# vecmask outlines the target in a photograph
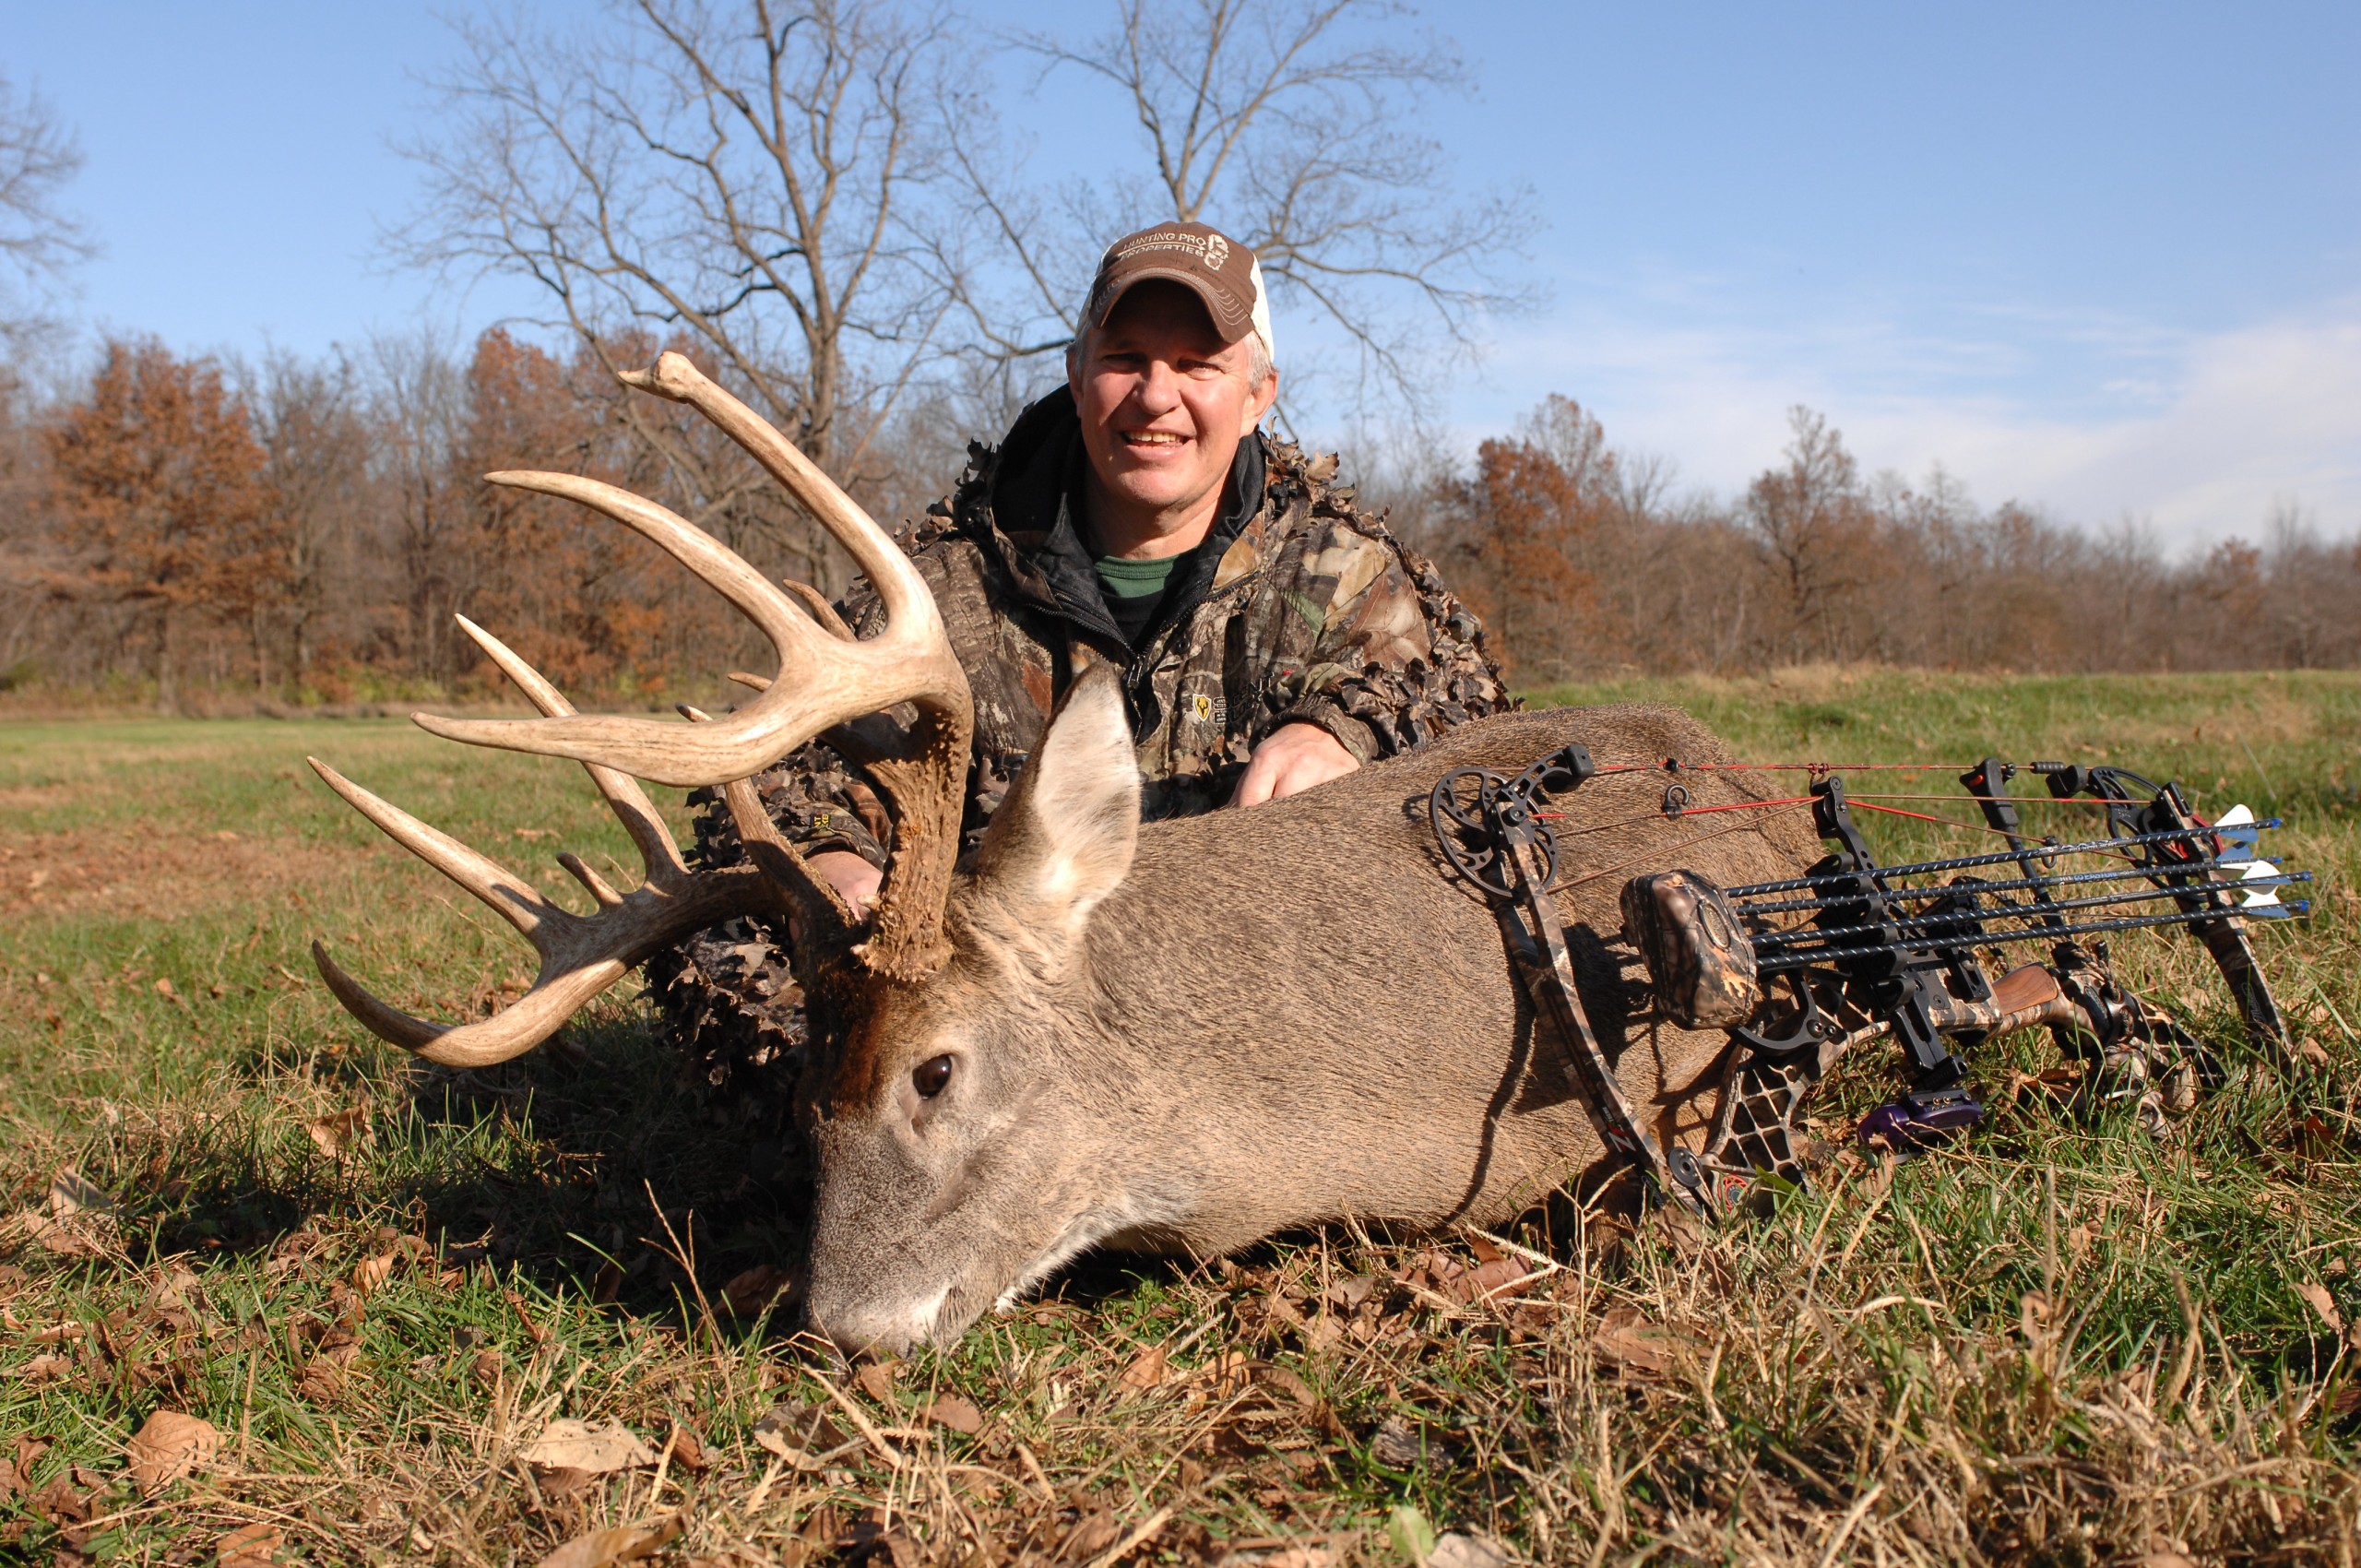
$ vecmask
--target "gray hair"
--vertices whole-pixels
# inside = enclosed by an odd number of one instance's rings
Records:
[[[1269,350],[1259,333],[1250,333],[1246,340],[1249,351],[1248,378],[1250,391],[1258,391],[1269,378],[1275,368]]]

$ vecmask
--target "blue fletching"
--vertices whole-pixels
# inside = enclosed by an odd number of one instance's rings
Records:
[[[2248,807],[2238,803],[2212,826],[2224,846],[2218,861],[2226,867],[2238,865],[2257,860],[2260,826]]]

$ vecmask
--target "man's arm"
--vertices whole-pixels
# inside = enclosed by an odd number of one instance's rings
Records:
[[[1399,753],[1471,719],[1516,707],[1486,647],[1483,628],[1425,558],[1405,548],[1375,520],[1356,516],[1333,524],[1329,537],[1307,561],[1306,591],[1289,595],[1308,622],[1317,613],[1319,630],[1291,693],[1273,716],[1263,747],[1298,725],[1311,725],[1325,732],[1358,765]]]

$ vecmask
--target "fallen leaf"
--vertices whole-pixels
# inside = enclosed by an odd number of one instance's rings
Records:
[[[1499,1542],[1478,1533],[1453,1530],[1440,1537],[1428,1555],[1429,1568],[1506,1568],[1511,1561],[1510,1554]]]
[[[1061,1562],[1080,1562],[1094,1557],[1113,1544],[1123,1534],[1121,1525],[1112,1510],[1099,1509],[1084,1517],[1074,1526],[1059,1547],[1057,1557]]]
[[[283,1535],[277,1526],[267,1523],[256,1523],[243,1526],[219,1538],[216,1544],[218,1568],[270,1568],[283,1544]]]
[[[859,1369],[854,1378],[859,1387],[872,1399],[882,1404],[891,1404],[895,1381],[900,1370],[900,1362],[894,1360],[869,1361]]]
[[[2343,1336],[2344,1329],[2344,1323],[2333,1297],[2325,1287],[2316,1282],[2303,1282],[2296,1285],[2295,1289],[2322,1320],[2332,1336]]]
[[[311,1402],[325,1404],[337,1402],[344,1395],[346,1380],[343,1372],[336,1362],[324,1356],[313,1356],[298,1376],[297,1392]]]
[[[671,1430],[670,1438],[673,1463],[693,1473],[700,1473],[709,1467],[712,1462],[702,1437],[695,1430],[675,1422]]]
[[[1689,1348],[1689,1342],[1673,1329],[1648,1321],[1634,1306],[1619,1305],[1608,1310],[1593,1337],[1593,1346],[1601,1359],[1622,1374],[1636,1377],[1658,1377],[1665,1374],[1676,1358]]]
[[[0,1222],[0,1241],[19,1240],[31,1241],[53,1254],[63,1256],[97,1257],[104,1255],[104,1250],[79,1229],[71,1227],[38,1211],[28,1208]]]
[[[1422,1563],[1429,1561],[1436,1544],[1435,1536],[1430,1524],[1415,1505],[1402,1503],[1394,1508],[1387,1521],[1386,1535],[1399,1554],[1414,1563]]]
[[[361,1140],[365,1129],[367,1111],[365,1107],[354,1106],[331,1117],[307,1123],[307,1134],[321,1151],[333,1158],[341,1158]]]
[[[819,1456],[842,1445],[846,1439],[818,1408],[791,1400],[775,1406],[755,1422],[752,1434],[757,1445],[802,1470],[817,1467]]]
[[[536,1568],[608,1568],[611,1564],[642,1560],[680,1535],[682,1527],[676,1520],[667,1520],[654,1526],[613,1528],[591,1532],[570,1540],[540,1559]]]
[[[753,1316],[770,1305],[790,1284],[790,1277],[786,1270],[768,1265],[759,1265],[741,1272],[724,1285],[722,1292],[727,1310],[735,1316]]]
[[[1315,1408],[1319,1402],[1316,1393],[1298,1373],[1285,1367],[1271,1365],[1260,1369],[1257,1375],[1265,1385],[1284,1395],[1299,1406],[1307,1409]]]
[[[1394,1470],[1409,1470],[1418,1467],[1424,1456],[1424,1447],[1415,1428],[1399,1415],[1387,1417],[1380,1425],[1371,1439],[1370,1455],[1381,1464]]]
[[[1294,1546],[1281,1549],[1260,1559],[1256,1568],[1332,1568],[1334,1559],[1328,1551],[1320,1548],[1308,1546]]]
[[[599,1478],[593,1471],[576,1467],[558,1467],[547,1469],[535,1468],[532,1472],[537,1489],[546,1501],[563,1501],[589,1487]]]
[[[1451,1281],[1451,1295],[1456,1301],[1468,1302],[1488,1298],[1497,1292],[1524,1279],[1532,1270],[1518,1259],[1496,1257],[1465,1271]]]
[[[1133,1358],[1120,1376],[1121,1386],[1142,1391],[1151,1390],[1160,1385],[1166,1379],[1168,1356],[1167,1347],[1158,1343]]]
[[[1214,1397],[1228,1397],[1250,1381],[1252,1362],[1243,1352],[1234,1350],[1220,1353],[1196,1371],[1194,1377],[1213,1383]]]
[[[53,1353],[42,1353],[32,1358],[18,1369],[18,1376],[24,1382],[36,1384],[51,1381],[62,1381],[71,1374],[73,1364],[69,1358]]]
[[[221,1434],[210,1423],[177,1411],[160,1409],[152,1413],[128,1443],[128,1467],[133,1479],[144,1492],[152,1492],[211,1463],[219,1455]]]
[[[934,1399],[925,1410],[925,1419],[966,1435],[973,1436],[982,1430],[985,1420],[978,1408],[970,1401],[957,1395],[944,1395]]]
[[[353,1289],[365,1297],[385,1284],[396,1264],[397,1254],[389,1253],[376,1256],[365,1258],[355,1266],[352,1277]]]
[[[74,1470],[55,1476],[30,1500],[32,1510],[52,1525],[62,1527],[78,1525],[88,1520],[92,1513],[89,1491],[76,1487]]]
[[[561,1419],[551,1421],[537,1440],[521,1451],[518,1457],[540,1469],[573,1468],[601,1474],[622,1469],[652,1467],[657,1461],[657,1454],[618,1420],[595,1427],[579,1420]]]
[[[1378,1281],[1374,1276],[1363,1275],[1349,1277],[1333,1284],[1327,1291],[1328,1298],[1336,1306],[1348,1312],[1358,1308],[1375,1289]]]

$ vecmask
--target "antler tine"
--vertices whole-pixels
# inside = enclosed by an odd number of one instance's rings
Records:
[[[782,580],[782,586],[821,626],[841,640],[849,641],[859,640],[825,596],[810,585],[792,578]]]
[[[315,966],[341,1005],[379,1038],[440,1065],[466,1068],[492,1065],[524,1053],[554,1034],[575,1012],[627,972],[629,966],[611,958],[552,978],[547,973],[524,995],[491,1018],[457,1027],[436,1024],[392,1007],[353,980],[315,940],[311,950]]]
[[[540,946],[540,931],[546,922],[565,913],[549,902],[535,887],[494,861],[356,785],[316,757],[306,757],[307,764],[337,794],[389,837],[451,879],[507,921],[518,932]]]
[[[742,401],[701,374],[684,355],[668,350],[647,371],[620,374],[623,384],[694,408],[757,461],[847,550],[880,597],[891,631],[897,623],[933,627],[940,637],[940,618],[929,588],[902,550],[803,453]]]
[[[639,851],[647,875],[654,877],[664,872],[686,874],[686,865],[675,840],[645,791],[632,776],[597,764],[585,763],[586,771]],[[561,718],[575,716],[576,710],[552,683],[497,638],[461,613],[454,618],[463,631],[545,715]]]
[[[849,711],[866,712],[915,695],[909,687],[925,683],[909,667],[913,651],[901,637],[847,647],[827,636],[789,597],[735,554],[669,509],[602,481],[573,475],[507,470],[485,476],[490,482],[573,499],[628,526],[665,550],[747,615],[774,645],[783,670],[811,665],[812,680],[780,684],[723,723],[689,730],[658,720],[569,716],[533,720],[469,720],[414,716],[421,727],[447,739],[603,765],[657,782],[683,787],[715,784],[753,773]],[[824,645],[837,657],[824,661],[817,657]]]
[[[781,835],[762,806],[751,780],[738,778],[722,787],[724,798],[748,858],[795,907],[806,929],[795,946],[797,952],[808,951],[814,944],[828,950],[846,944],[857,921],[837,890],[813,871],[799,850]],[[683,703],[679,709],[693,724],[712,723],[711,715]]]
[[[380,1038],[445,1066],[481,1066],[517,1056],[553,1034],[570,1016],[658,949],[738,915],[777,910],[780,895],[757,865],[673,874],[657,865],[647,883],[628,895],[618,894],[571,854],[559,859],[591,892],[599,912],[587,917],[570,914],[492,860],[350,782],[314,757],[309,763],[327,785],[374,825],[496,910],[530,942],[540,957],[539,976],[525,994],[492,1018],[458,1027],[442,1026],[396,1009],[363,989],[314,942],[312,954],[321,975],[342,1005]]]

